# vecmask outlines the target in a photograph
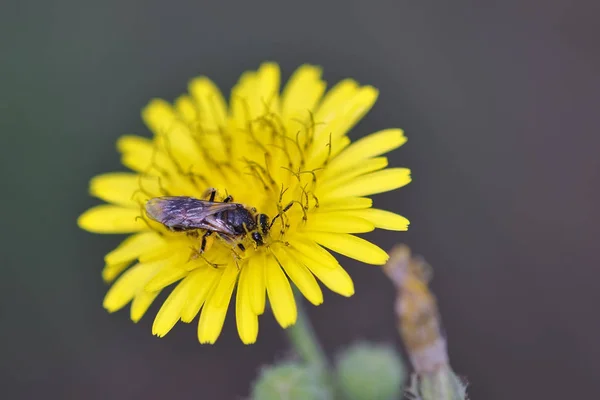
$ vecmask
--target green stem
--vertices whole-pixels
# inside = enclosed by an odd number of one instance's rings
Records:
[[[298,315],[296,323],[292,326],[285,330],[292,345],[298,355],[308,364],[323,370],[327,369],[328,363],[327,359],[317,338],[311,323],[303,307],[301,296],[296,296],[296,300],[298,311]]]

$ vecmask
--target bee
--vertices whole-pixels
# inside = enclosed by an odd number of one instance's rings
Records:
[[[265,238],[269,233],[270,227],[269,218],[266,214],[258,213],[253,208],[249,208],[242,204],[233,202],[233,198],[229,195],[221,202],[215,200],[216,191],[211,189],[209,200],[203,200],[186,196],[169,196],[152,198],[147,201],[145,207],[148,217],[162,224],[172,231],[189,232],[200,230],[204,231],[201,241],[200,250],[201,255],[206,249],[208,236],[215,234],[230,244],[236,245],[240,250],[245,251],[245,247],[241,242],[248,234],[257,246],[265,245]]]

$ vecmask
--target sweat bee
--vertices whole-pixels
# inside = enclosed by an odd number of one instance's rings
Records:
[[[236,245],[240,250],[245,251],[245,247],[241,242],[248,234],[257,246],[263,246],[270,229],[269,217],[265,214],[257,213],[255,209],[251,209],[240,203],[234,203],[232,197],[228,196],[222,201],[215,201],[216,190],[209,190],[210,195],[208,200],[201,200],[193,197],[183,196],[169,196],[152,198],[147,201],[145,207],[148,217],[162,224],[172,231],[189,232],[200,230],[204,231],[201,241],[200,255],[206,250],[208,236],[215,234],[229,244]]]

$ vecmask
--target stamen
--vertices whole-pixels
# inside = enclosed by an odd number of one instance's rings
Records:
[[[162,236],[163,236],[163,231],[158,229],[150,224],[150,223],[144,216],[144,205],[140,203],[139,205],[140,207],[140,215],[136,216],[137,217],[133,220],[136,221],[140,219],[146,224],[149,229],[157,233]]]
[[[303,209],[306,210],[308,210],[309,206],[309,198],[306,188],[309,185],[307,184],[301,187],[302,194],[306,201],[306,205],[303,205]]]
[[[293,167],[293,163],[291,157],[287,151],[287,150],[288,149],[283,146],[274,143],[270,143],[266,145],[269,146],[274,147],[283,151],[285,155],[288,160],[288,167],[291,168]]]
[[[245,175],[247,175],[255,177],[262,183],[263,187],[264,190],[268,192],[270,189],[269,187],[260,174],[256,169],[254,166],[248,166],[248,168],[250,168],[252,172],[250,173],[245,173]]]
[[[310,170],[298,170],[298,172],[294,172],[294,171],[285,167],[280,167],[288,171],[294,176],[295,176],[298,181],[299,184],[302,184],[301,174],[308,174],[312,175],[312,182],[313,187],[315,187],[317,183],[317,179],[316,172],[324,168],[322,167],[317,168]]]
[[[300,163],[299,168],[300,168],[304,167],[305,163],[304,151],[303,150],[300,144],[299,139],[300,132],[299,130],[296,134],[296,138],[295,142],[299,152],[300,158]]]
[[[159,175],[157,178],[160,192],[164,195],[166,196],[170,196],[170,192],[164,187],[163,187],[161,178]]]
[[[156,157],[158,153],[159,149],[157,144],[153,145],[153,149],[150,160],[150,164],[148,165],[147,170],[143,173],[147,175],[151,175],[150,172],[153,168],[154,169],[161,175],[168,177],[170,176],[170,173],[166,170],[158,166],[156,162]]]
[[[310,122],[308,125],[303,119],[295,118],[291,119],[297,122],[303,126],[305,130],[306,134],[306,138],[304,142],[304,151],[307,151],[313,143],[317,125],[325,125],[325,122],[315,122],[313,113],[311,110],[307,110],[309,116]]]
[[[267,115],[256,118],[256,122],[261,124],[267,128],[271,130],[271,145],[275,144],[275,138],[281,138],[282,147],[279,147],[284,153],[288,159],[290,165],[293,161],[288,149],[287,144],[285,140],[291,138],[288,138],[283,128],[281,132],[273,121],[266,117],[273,116],[267,113]]]
[[[163,131],[159,135],[164,141],[164,148],[167,155],[177,171],[181,175],[185,174],[183,169],[177,158],[173,153],[170,139],[167,131]],[[179,121],[175,120],[172,124],[172,126]],[[177,129],[175,128],[168,128],[171,129]]]
[[[132,194],[131,199],[132,201],[138,193],[142,193],[148,197],[150,198],[154,196],[153,195],[144,189],[143,185],[142,184],[142,178],[145,177],[144,175],[140,174],[138,176],[138,187],[140,188],[136,189]]]
[[[203,187],[196,182],[196,178],[202,181],[204,185],[204,187],[209,185],[208,179],[203,175],[201,174],[197,174],[193,172],[193,165],[190,165],[188,171],[184,176],[188,177],[193,184],[199,188]]]
[[[305,164],[304,154],[301,147],[299,146],[298,141],[296,136],[296,140],[286,136],[282,136],[283,141],[281,142],[286,144],[286,140],[290,141],[297,147],[300,158],[300,163],[299,168],[303,168],[301,167]],[[286,146],[284,146],[284,150],[286,155],[287,156],[289,161],[288,164],[291,169],[293,165],[293,161]]]
[[[276,182],[275,181],[272,177],[270,170],[271,159],[271,155],[269,153],[265,153],[264,155],[265,161],[265,166],[266,172],[269,177],[270,181],[273,186],[276,186]]]
[[[227,157],[228,158],[232,158],[233,156],[233,150],[232,152],[233,145],[233,141],[230,134],[221,126],[219,126],[219,133],[220,133]]]
[[[309,192],[314,200],[315,202],[315,208],[319,208],[319,201],[317,197],[314,193],[314,192],[310,191],[312,192]]]
[[[244,157],[245,158],[242,158],[243,161],[248,164],[248,167],[257,169],[268,178],[270,184],[274,186],[277,184],[267,169],[258,163],[254,161],[248,159]],[[268,153],[266,153],[265,156],[266,157]]]
[[[137,216],[136,216],[134,220],[136,221],[141,219],[151,230],[154,230],[158,233],[162,235],[162,232],[157,231],[153,228],[150,224],[143,216],[139,215]]]
[[[246,122],[247,132],[251,139],[251,143],[258,146],[262,151],[268,153],[268,151],[264,145],[257,139],[254,132],[250,113],[249,106],[246,99],[238,96],[236,96],[242,103],[242,104],[246,118],[247,124]]]
[[[261,98],[261,102],[263,105],[265,114],[271,114],[276,115],[275,113],[271,111],[271,106],[270,106],[273,102],[275,98],[278,94],[278,91],[273,91],[270,96],[269,100],[267,102],[262,96]]]
[[[283,199],[284,194],[286,193],[289,188],[289,187],[284,189],[283,183],[282,182],[278,202],[278,210],[281,205],[281,203]]]
[[[327,144],[326,145],[328,148],[328,154],[326,159],[324,162],[323,166],[327,166],[330,160],[331,155],[332,151],[332,135],[333,134],[329,133],[329,139]]]

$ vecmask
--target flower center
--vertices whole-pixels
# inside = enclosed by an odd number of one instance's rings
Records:
[[[156,131],[149,169],[158,190],[145,192],[140,183],[140,191],[145,193],[160,192],[159,196],[172,196],[194,199],[198,204],[187,209],[177,202],[168,209],[176,217],[172,227],[160,218],[152,218],[171,229],[184,231],[196,241],[201,240],[199,254],[207,253],[216,240],[234,251],[243,252],[264,249],[275,243],[285,243],[287,235],[294,232],[307,222],[312,211],[319,207],[317,183],[331,159],[350,142],[344,137],[333,138],[322,130],[317,133],[317,124],[310,113],[302,120],[284,120],[265,103],[263,114],[256,118],[231,118],[218,124],[205,122],[200,116],[176,117]],[[207,186],[213,191],[207,195]],[[199,233],[189,235],[194,229]],[[150,198],[158,197],[155,193]]]

